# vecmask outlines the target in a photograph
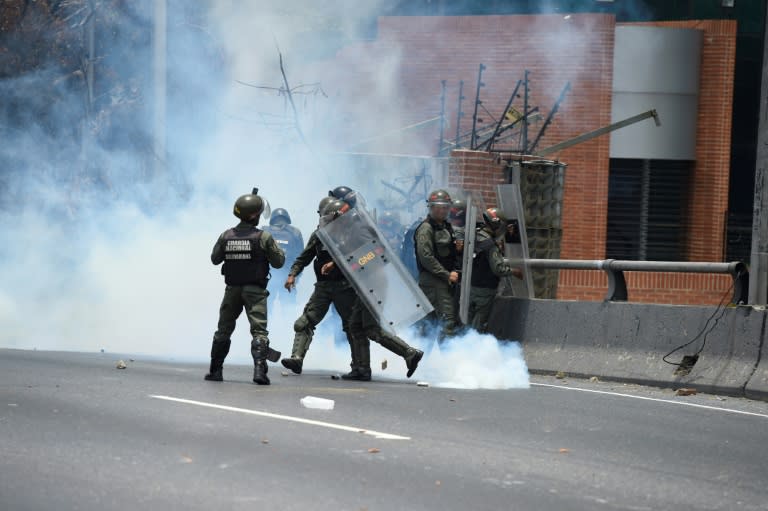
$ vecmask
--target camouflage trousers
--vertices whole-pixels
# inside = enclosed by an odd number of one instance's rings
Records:
[[[316,326],[323,320],[332,304],[340,316],[343,330],[349,339],[349,322],[357,296],[354,290],[346,280],[339,281],[317,281],[313,292],[304,308],[302,315],[295,321],[294,326],[295,335],[292,350],[291,358],[303,359],[311,344]]]
[[[370,341],[372,340],[391,352],[406,359],[415,350],[401,338],[391,334],[382,329],[379,323],[362,300],[358,297],[355,301],[349,326],[350,345],[352,353],[352,360],[350,365],[352,369],[366,369],[370,374]]]
[[[250,331],[252,338],[252,346],[251,351],[255,363],[262,359],[262,350],[264,358],[269,344],[267,325],[267,305],[266,300],[269,293],[263,288],[256,285],[234,286],[227,285],[224,294],[219,311],[219,317],[217,329],[214,334],[211,353],[212,367],[220,368],[229,351],[231,342],[231,336],[235,329],[237,320],[244,309],[250,325]]]
[[[420,282],[419,287],[435,309],[422,321],[421,328],[424,333],[430,326],[439,328],[438,340],[442,340],[447,337],[451,337],[457,333],[457,319],[456,302],[454,288],[448,284],[436,283],[428,285]]]
[[[468,312],[468,325],[479,332],[483,333],[487,332],[487,325],[496,295],[496,289],[492,288],[471,287]]]

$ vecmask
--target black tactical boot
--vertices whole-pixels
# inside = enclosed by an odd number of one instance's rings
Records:
[[[268,368],[267,367],[266,361],[260,361],[255,364],[254,372],[253,381],[259,385],[270,385],[270,380],[267,375]]]
[[[227,339],[222,340],[214,338],[212,343],[210,368],[208,373],[203,377],[207,381],[223,381],[223,373],[222,369],[224,361],[229,351],[231,341]]]
[[[253,382],[262,385],[270,385],[270,381],[267,375],[268,369],[266,360],[269,352],[269,341],[265,339],[253,339],[251,345],[251,351],[254,362],[254,369]]]
[[[423,356],[423,352],[420,350],[414,348],[410,348],[404,357],[408,371],[406,376],[410,378],[417,368],[419,363]]]
[[[215,369],[212,367],[209,372],[204,376],[204,380],[209,381],[215,381],[219,382],[223,381],[223,372],[221,367]]]
[[[341,378],[345,380],[366,381],[371,381],[371,370],[369,366],[368,368],[362,367],[353,367],[351,371],[348,373],[341,375]]]
[[[348,336],[352,356],[351,371],[341,376],[344,380],[367,381],[371,381],[370,356],[370,343],[368,339],[363,333],[356,333]]]
[[[284,367],[291,370],[294,374],[301,374],[302,372],[303,360],[295,357],[289,358],[284,358],[280,361]]]

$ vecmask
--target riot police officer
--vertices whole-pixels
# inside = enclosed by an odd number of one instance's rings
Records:
[[[426,219],[420,224],[415,233],[415,250],[419,273],[418,284],[434,308],[430,320],[437,323],[440,330],[438,341],[455,334],[457,326],[454,293],[453,287],[459,282],[461,263],[457,250],[455,234],[452,226],[447,220],[452,201],[447,191],[439,189],[430,193],[427,202],[429,212]]]
[[[284,286],[290,293],[295,285],[296,279],[307,265],[312,263],[316,279],[314,290],[303,310],[302,314],[294,323],[295,333],[291,356],[281,360],[282,365],[297,374],[302,374],[303,360],[311,344],[316,326],[322,321],[333,304],[341,319],[342,330],[347,334],[349,320],[356,297],[354,289],[338,268],[323,273],[322,268],[333,259],[314,231],[311,235],[306,246],[290,267]],[[322,212],[328,204],[334,201],[334,197],[328,196],[321,200],[318,209],[318,213]]]
[[[304,247],[303,237],[299,229],[291,225],[291,218],[288,212],[282,208],[277,208],[271,214],[268,226],[263,227],[263,230],[269,232],[286,255],[286,262],[292,262],[302,251]],[[281,303],[285,303],[296,304],[295,293],[286,292],[282,285],[289,274],[285,266],[281,269],[272,271],[270,280],[274,280],[278,285],[274,285],[270,286],[270,295],[268,299],[268,309],[273,311],[274,300],[279,294]]]
[[[253,381],[260,385],[269,385],[266,359],[277,360],[280,353],[270,349],[267,326],[267,285],[269,268],[281,268],[285,261],[285,255],[270,234],[257,228],[265,203],[262,197],[253,193],[240,196],[234,204],[233,214],[241,220],[236,226],[227,230],[220,235],[213,248],[211,260],[214,265],[223,264],[221,272],[224,276],[226,285],[223,299],[220,306],[218,326],[213,338],[209,373],[205,375],[205,381],[223,381],[223,363],[230,349],[231,335],[234,331],[237,319],[245,308],[252,336],[251,351],[254,362]]]
[[[504,259],[501,249],[502,237],[515,234],[508,229],[511,225],[501,211],[496,208],[488,208],[483,214],[484,223],[476,228],[476,233],[468,314],[468,324],[480,332],[486,332],[489,318],[499,282],[502,277],[511,276],[522,277],[522,272],[518,269],[512,268]]]
[[[347,333],[352,353],[351,371],[341,376],[346,380],[371,381],[370,354],[370,340],[377,342],[386,349],[402,357],[406,363],[407,371],[406,376],[411,377],[423,356],[423,352],[410,346],[402,339],[383,330],[378,322],[360,297],[357,294],[349,320]],[[342,200],[336,200],[325,207],[322,223],[327,223],[333,221],[349,211],[351,207],[348,203]],[[323,265],[321,272],[328,273],[337,270],[336,264],[333,260]],[[359,233],[351,233],[351,235],[363,239],[361,232],[368,230],[362,227]]]

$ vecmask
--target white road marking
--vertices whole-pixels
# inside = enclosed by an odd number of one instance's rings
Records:
[[[352,426],[348,426],[326,422],[260,411],[217,404],[159,395],[151,395],[148,397],[169,401],[236,412],[289,421],[351,432],[372,436],[378,439],[393,440],[410,440],[412,437],[401,436]]]
[[[646,397],[607,391],[604,391],[557,385],[538,383],[530,383],[531,386],[549,387],[554,388],[578,391],[616,396],[644,400],[667,403],[678,405],[714,410],[723,412],[768,418],[768,415],[720,407],[691,403],[655,398]]]

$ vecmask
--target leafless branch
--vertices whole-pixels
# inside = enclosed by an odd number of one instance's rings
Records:
[[[276,40],[274,41],[278,52],[280,68],[287,96],[293,111],[296,129],[302,141],[309,147],[309,145],[302,131],[298,114],[284,68],[283,61],[283,57]]]

